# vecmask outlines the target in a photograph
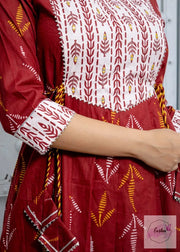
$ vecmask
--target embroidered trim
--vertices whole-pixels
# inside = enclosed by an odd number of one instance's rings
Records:
[[[173,117],[172,122],[175,128],[176,132],[180,133],[180,110],[176,110]]]
[[[17,130],[14,135],[18,138],[32,147],[37,150],[40,154],[44,154],[47,152],[51,145],[67,126],[71,120],[75,112],[48,99],[46,99],[41,102],[26,120]]]
[[[179,203],[180,203],[180,193],[179,193],[175,191],[174,199]]]
[[[58,210],[53,207],[55,206],[50,204],[53,202],[48,201],[48,204],[46,201],[46,207],[44,204],[44,209],[48,210],[47,214],[46,216],[46,211],[42,211],[44,216],[40,216],[42,215],[41,211],[39,211],[39,206],[35,205],[29,206],[31,205],[27,205],[26,209],[24,211],[25,214],[28,219],[32,224],[38,232],[38,234],[36,238],[47,251],[53,252],[65,251],[63,252],[73,251],[79,244],[79,243],[75,237],[71,235],[67,234],[63,237],[62,241],[60,241],[57,243],[52,241],[56,241],[56,238],[51,238],[50,234],[52,234],[52,229],[58,230],[58,227],[61,232],[63,232],[64,228],[65,228],[65,232],[70,232],[62,225],[64,225],[59,219],[58,214]],[[39,202],[41,204],[45,203],[44,199],[40,199],[44,201]],[[58,231],[56,235],[61,235],[58,233]],[[43,217],[42,221],[40,218],[42,218]],[[52,208],[50,211],[50,207]],[[57,240],[58,240],[58,236],[57,236]]]
[[[127,110],[146,100],[154,95],[154,84],[158,73],[162,63],[166,48],[166,44],[164,32],[161,23],[161,18],[155,12],[150,2],[142,2],[140,5],[133,1],[126,0],[118,1],[95,1],[93,7],[90,0],[71,1],[67,1],[50,0],[60,36],[60,44],[64,46],[63,54],[65,70],[64,79],[65,91],[68,95],[91,104],[117,111]]]

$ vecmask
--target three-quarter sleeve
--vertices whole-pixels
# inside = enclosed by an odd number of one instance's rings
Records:
[[[74,114],[74,111],[58,104],[51,100],[46,98],[44,94],[44,85],[41,79],[39,64],[36,53],[36,21],[37,15],[30,0],[28,1],[8,0],[6,1],[0,0],[0,56],[1,54],[0,62],[0,116],[1,122],[5,131],[14,135],[35,149],[41,154],[45,154],[53,142],[67,126]]]

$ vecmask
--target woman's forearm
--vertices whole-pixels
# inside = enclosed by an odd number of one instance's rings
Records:
[[[93,119],[76,114],[75,114],[68,126],[55,142],[53,143],[52,147],[72,151],[91,154],[107,156],[112,156],[135,157],[135,151],[136,147],[140,141],[141,131],[127,128],[119,126],[105,122]]]
[[[128,157],[132,157],[142,161],[153,168],[166,172],[177,169],[178,165],[180,162],[180,135],[172,130],[166,129],[160,129],[144,131],[140,130],[127,128],[90,118],[75,114],[68,126],[52,145],[52,147],[64,150],[90,154],[106,156]]]

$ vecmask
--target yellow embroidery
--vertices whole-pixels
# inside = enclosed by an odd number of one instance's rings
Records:
[[[59,240],[59,237],[58,236],[56,237],[47,241],[51,242],[55,242]]]
[[[16,23],[15,25],[12,21],[8,20],[8,23],[11,27],[18,35],[18,36],[22,37],[27,30],[29,29],[30,23],[30,22],[25,23],[22,27],[23,17],[23,11],[22,6],[20,3],[17,9],[16,16]]]
[[[2,101],[1,94],[0,97],[0,105],[3,109],[6,113],[8,111],[5,107]]]
[[[111,123],[113,124],[120,125],[120,121],[118,117],[117,121],[115,117],[116,117],[116,112],[112,111],[111,112]],[[104,117],[103,115],[102,119],[104,122],[108,122]]]
[[[70,2],[72,1],[66,1],[67,6],[70,7]]]
[[[157,114],[158,113],[160,125],[161,128],[165,128],[164,120],[162,115],[158,110]]]
[[[128,193],[130,202],[135,212],[137,212],[137,211],[135,207],[134,200],[135,184],[134,173],[138,179],[143,180],[143,178],[140,173],[136,168],[134,165],[129,164],[129,168],[127,172],[124,176],[121,181],[121,183],[118,189],[122,188],[126,183],[129,179],[128,189]]]
[[[98,209],[98,217],[99,217],[97,221],[96,215],[92,212],[91,213],[91,217],[92,219],[95,223],[97,227],[102,227],[106,221],[108,221],[111,217],[115,210],[116,209],[113,209],[109,211],[105,214],[104,218],[102,217],[104,213],[105,209],[107,205],[107,194],[105,191],[101,198]]]
[[[26,166],[25,161],[23,155],[21,155],[22,164],[21,168],[22,166],[19,178],[19,184],[21,184],[24,178],[26,170]]]

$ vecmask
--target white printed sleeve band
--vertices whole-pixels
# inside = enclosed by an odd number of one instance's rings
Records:
[[[180,110],[176,110],[172,120],[172,122],[175,128],[176,132],[180,133]]]
[[[42,155],[47,152],[51,145],[67,126],[71,120],[75,112],[68,108],[60,105],[48,99],[45,99],[39,104],[31,114],[25,121],[18,129],[15,133],[15,136],[38,151]]]

